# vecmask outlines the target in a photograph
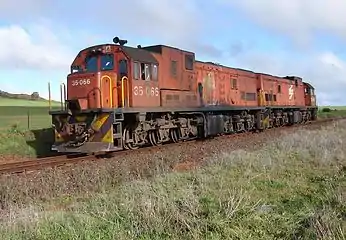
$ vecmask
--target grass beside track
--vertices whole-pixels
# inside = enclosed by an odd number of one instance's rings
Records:
[[[265,148],[253,151],[240,150],[231,152],[217,153],[205,166],[193,171],[185,172],[168,172],[167,163],[157,162],[157,166],[145,169],[138,169],[136,177],[127,173],[126,163],[106,162],[98,168],[87,164],[78,165],[73,171],[65,173],[61,170],[44,170],[33,178],[16,176],[0,177],[0,202],[2,206],[0,233],[4,239],[266,239],[345,239],[346,221],[346,149],[343,144],[346,137],[346,120],[336,123],[318,130],[299,130],[286,136],[274,143],[268,144]],[[151,176],[151,178],[142,178],[137,176]]]

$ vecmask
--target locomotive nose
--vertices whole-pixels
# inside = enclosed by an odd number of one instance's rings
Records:
[[[68,77],[67,82],[67,89],[68,87],[67,97],[66,101],[67,101],[70,110],[77,110],[86,109],[92,106],[97,106],[100,97],[98,88],[99,88],[97,79],[97,75],[93,73],[85,73],[73,75]]]

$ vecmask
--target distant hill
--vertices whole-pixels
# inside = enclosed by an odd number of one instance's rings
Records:
[[[45,99],[39,96],[38,92],[35,92],[30,95],[28,94],[18,94],[10,93],[0,90],[0,97],[5,98],[14,99],[31,100],[38,101],[36,100],[41,100],[47,101],[47,99]]]
[[[10,93],[0,90],[0,107],[8,106],[7,107],[13,106],[38,107],[44,107],[49,105],[48,100],[39,96],[38,92],[35,92],[31,94],[16,94]],[[51,104],[52,107],[56,106],[60,106],[60,103],[57,101],[53,101],[52,99]]]

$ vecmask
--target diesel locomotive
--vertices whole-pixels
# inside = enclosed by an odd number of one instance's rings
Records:
[[[147,145],[155,146],[168,142],[177,142],[187,140],[248,131],[262,131],[269,128],[305,123],[317,119],[317,107],[314,87],[297,76],[288,76],[282,77],[196,60],[195,53],[177,48],[163,45],[129,47],[126,40],[115,37],[112,44],[104,44],[91,46],[80,51],[72,62],[70,72],[67,76],[67,83],[61,85],[61,110],[50,111],[55,138],[51,149],[59,152],[84,153],[111,152],[127,149],[135,149]]]

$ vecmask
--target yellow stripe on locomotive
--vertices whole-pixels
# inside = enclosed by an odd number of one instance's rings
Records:
[[[55,141],[54,148],[62,152],[68,152],[73,150],[86,152],[93,151],[108,151],[113,144],[113,114],[108,112],[104,113],[85,113],[78,115],[57,115],[53,117],[53,124],[55,127]]]

